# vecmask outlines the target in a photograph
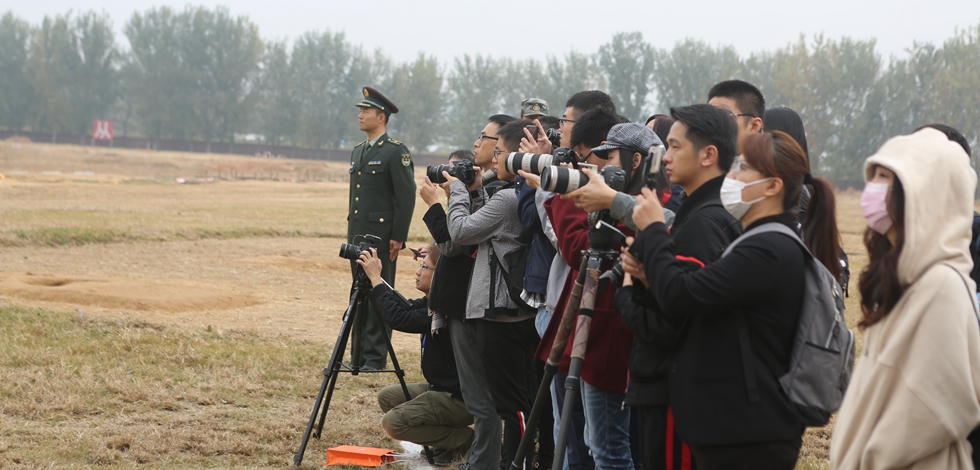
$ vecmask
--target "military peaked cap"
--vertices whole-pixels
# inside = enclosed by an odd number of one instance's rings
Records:
[[[387,114],[394,114],[399,112],[398,108],[385,96],[376,90],[370,87],[363,87],[363,100],[354,106],[360,107],[373,107],[378,109]]]

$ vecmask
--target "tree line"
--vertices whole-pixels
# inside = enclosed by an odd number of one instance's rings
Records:
[[[346,148],[361,140],[352,106],[364,85],[376,86],[403,110],[392,119],[389,131],[417,152],[436,144],[468,148],[491,113],[517,114],[521,100],[534,96],[548,101],[554,115],[560,115],[569,96],[584,89],[607,90],[624,116],[642,122],[652,112],[667,112],[669,107],[705,101],[709,86],[727,78],[742,78],[760,87],[770,106],[788,106],[800,112],[806,124],[814,171],[843,185],[860,184],[862,162],[888,138],[931,122],[943,122],[962,130],[976,146],[980,117],[980,25],[956,31],[943,44],[913,43],[903,56],[884,59],[875,51],[875,41],[848,38],[802,37],[782,48],[740,56],[733,47],[686,38],[667,50],[651,46],[639,32],[617,34],[593,53],[573,52],[541,61],[477,54],[458,57],[447,65],[422,52],[413,60],[397,63],[379,50],[370,51],[347,40],[343,33],[305,32],[292,42],[265,40],[249,17],[232,15],[227,8],[185,7],[183,11],[164,6],[133,14],[123,27],[124,39],[117,39],[109,16],[91,12],[58,14],[34,26],[8,12],[0,20],[0,126],[8,129],[83,134],[91,131],[92,119],[114,119],[118,133],[131,133],[154,139],[191,139],[225,143],[249,134],[269,144],[324,148]]]

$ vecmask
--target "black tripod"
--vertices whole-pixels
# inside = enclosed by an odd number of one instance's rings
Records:
[[[597,228],[589,233],[591,248],[584,251],[578,275],[567,303],[547,361],[544,368],[544,374],[530,414],[526,428],[531,429],[536,427],[548,396],[548,388],[559,367],[573,322],[576,326],[568,374],[564,385],[566,390],[551,469],[560,469],[563,465],[575,400],[579,399],[578,394],[580,390],[580,374],[587,349],[588,338],[598,289],[603,261],[613,262],[619,258],[619,252],[612,249],[614,241],[596,225],[590,224]],[[511,470],[521,470],[523,461],[533,442],[533,433],[525,433],[511,466]],[[619,241],[626,238],[617,230],[613,229],[616,233],[611,236]]]
[[[294,465],[300,466],[313,428],[313,437],[320,438],[325,419],[339,373],[348,372],[355,376],[361,373],[393,373],[397,376],[406,399],[410,401],[411,397],[404,379],[404,372],[399,365],[390,339],[385,335],[386,346],[394,368],[390,370],[360,370],[360,341],[367,316],[372,310],[384,324],[384,319],[377,310],[369,308],[367,301],[372,285],[361,267],[356,266],[349,304],[343,318],[342,326],[327,366],[323,371],[324,378],[315,401],[312,412],[298,451],[294,457]],[[352,343],[352,353],[351,366],[341,362],[349,339]],[[424,449],[429,463],[434,464],[431,450],[426,445]]]

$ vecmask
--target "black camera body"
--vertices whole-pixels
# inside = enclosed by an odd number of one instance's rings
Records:
[[[427,167],[426,175],[432,183],[437,184],[445,183],[447,181],[443,175],[443,171],[449,172],[447,173],[463,182],[467,187],[474,183],[476,176],[476,170],[473,168],[474,162],[465,160],[457,160],[448,165],[431,165]]]
[[[561,133],[557,128],[550,128],[546,130],[546,136],[551,143],[553,147],[557,149],[563,147],[560,147]]]
[[[547,167],[567,163],[574,165],[578,164],[574,154],[570,149],[563,147],[559,147],[555,149],[553,154],[540,154],[517,152],[508,154],[506,160],[505,165],[508,172],[516,176],[519,169],[529,173],[540,175]]]
[[[357,235],[352,238],[352,241],[362,240],[355,245],[355,244],[342,243],[340,250],[339,256],[352,261],[356,261],[359,257],[362,251],[370,251],[371,248],[377,249],[381,245],[382,239],[377,236],[369,234]]]
[[[561,194],[565,194],[575,190],[585,185],[589,182],[589,178],[580,170],[566,167],[550,166],[545,168],[541,175],[541,186],[544,190]],[[625,187],[625,173],[623,169],[612,165],[608,165],[598,172],[603,178],[606,184],[617,191],[623,191]]]

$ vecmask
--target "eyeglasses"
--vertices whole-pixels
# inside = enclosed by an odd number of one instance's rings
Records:
[[[509,153],[505,150],[501,150],[495,147],[493,151],[493,158],[497,159],[499,155]]]
[[[732,169],[736,174],[742,171],[751,170],[755,170],[745,162],[743,158],[737,158],[733,163]]]
[[[570,119],[569,119],[562,117],[564,118],[559,118],[559,127],[563,127],[566,123],[571,122],[569,123],[574,123],[577,121]]]
[[[423,263],[421,264],[420,265],[420,269],[423,270],[435,270],[435,267],[431,267],[426,265]]]
[[[758,117],[754,115],[746,113],[739,113],[741,114],[732,113],[733,117],[740,117],[745,116],[753,118]]]
[[[481,142],[481,144],[484,139],[494,140],[492,141],[498,141],[499,139],[499,137],[494,137],[486,135],[482,135],[482,133],[478,138],[477,140]]]

